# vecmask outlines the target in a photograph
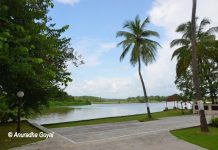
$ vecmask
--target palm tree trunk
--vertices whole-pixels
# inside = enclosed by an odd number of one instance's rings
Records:
[[[141,61],[139,56],[138,62],[139,66],[138,67],[138,71],[140,78],[140,79],[142,86],[144,94],[145,102],[146,100],[147,114],[148,118],[152,118],[150,110],[148,103],[148,99],[145,86],[143,78],[141,72]]]
[[[193,0],[192,16],[191,35],[192,54],[192,64],[193,80],[195,92],[196,95],[195,96],[197,101],[200,101],[201,99],[201,95],[200,84],[198,76],[198,63],[197,52],[196,35],[196,10],[197,0]],[[209,132],[208,127],[206,119],[204,110],[200,110],[200,108],[198,105],[200,118],[201,127],[201,131],[204,132]]]

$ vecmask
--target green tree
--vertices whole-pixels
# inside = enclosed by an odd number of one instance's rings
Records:
[[[176,32],[177,32],[182,34],[182,38],[173,40],[171,43],[171,47],[173,47],[180,46],[174,52],[172,56],[172,59],[177,56],[177,63],[176,70],[178,78],[182,73],[183,73],[190,67],[192,59],[191,42],[191,22],[187,22],[182,24],[177,27]],[[210,24],[210,21],[207,19],[203,19],[200,23],[200,25],[196,27],[197,40],[197,44],[198,50],[197,54],[199,58],[197,59],[205,59],[210,60],[216,63],[218,51],[217,53],[217,42],[215,38],[216,37],[215,35],[218,31],[218,27],[212,27],[204,31],[206,26]]]
[[[18,105],[18,100],[16,94],[20,90],[24,91],[25,95],[22,99],[21,106],[22,114],[27,115],[33,111],[40,111],[41,106],[48,105],[48,100],[53,97],[55,93],[65,86],[71,81],[70,74],[67,70],[67,61],[72,61],[75,67],[84,62],[80,61],[80,56],[75,55],[74,51],[70,46],[70,39],[61,36],[67,30],[68,26],[65,26],[59,29],[55,29],[55,24],[50,24],[51,18],[47,16],[48,11],[50,7],[53,7],[53,3],[49,0],[18,0],[1,0],[0,3],[0,88],[1,96],[3,93],[8,108],[7,112],[13,112]]]
[[[194,99],[194,95],[193,90],[194,92],[192,77],[190,68],[189,68],[185,71],[187,72],[182,73],[179,77],[176,77],[176,82],[175,80],[176,87],[183,93],[179,94],[187,101],[190,101]]]
[[[208,19],[204,19],[200,22],[199,26],[196,26],[197,30],[196,29],[197,41],[197,51],[199,71],[198,75],[200,80],[199,79],[201,90],[201,97],[205,97],[209,94],[210,98],[213,104],[216,99],[217,97],[217,86],[218,82],[217,75],[217,64],[216,60],[217,60],[218,51],[217,42],[215,36],[218,30],[218,27],[212,27],[206,30],[206,26],[210,24],[210,21]],[[192,94],[194,90],[191,88],[194,87],[189,85],[194,83],[189,78],[193,74],[189,71],[191,67],[192,56],[191,51],[191,22],[187,22],[178,26],[176,32],[181,33],[182,33],[182,38],[180,39],[176,39],[171,42],[171,47],[178,46],[179,46],[174,52],[172,58],[177,57],[177,65],[176,69],[177,75],[176,83],[178,88],[187,94],[187,89],[189,89]],[[184,88],[184,86],[183,82],[185,82],[190,86],[185,86],[188,88]]]
[[[119,43],[118,46],[122,45],[123,49],[123,51],[120,57],[120,61],[122,61],[128,52],[131,50],[130,62],[134,67],[137,63],[138,65],[138,71],[143,90],[144,94],[144,96],[147,106],[147,114],[150,119],[152,117],[150,111],[150,109],[148,103],[148,98],[145,86],[141,72],[141,61],[147,66],[148,64],[153,62],[155,59],[157,48],[157,47],[161,45],[159,43],[155,41],[150,39],[152,37],[159,37],[159,34],[156,32],[151,30],[147,30],[147,26],[150,22],[149,18],[147,17],[142,23],[138,16],[137,15],[134,21],[128,21],[124,24],[123,28],[126,28],[130,31],[121,31],[117,32],[117,37],[124,37],[124,40]]]

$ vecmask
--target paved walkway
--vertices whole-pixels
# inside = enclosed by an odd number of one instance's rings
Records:
[[[195,115],[189,115],[191,116],[172,117],[166,118],[159,120],[147,122],[138,122],[134,121],[132,122],[114,123],[110,123],[97,125],[81,126],[75,127],[55,128],[51,131],[56,133],[54,137],[44,141],[16,148],[13,150],[71,150],[69,149],[78,150],[176,150],[203,150],[203,148],[183,141],[178,139],[170,134],[169,131],[170,130],[188,127],[199,125],[199,116]]]

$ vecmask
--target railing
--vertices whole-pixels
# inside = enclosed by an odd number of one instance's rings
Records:
[[[211,114],[209,115],[214,114],[218,114],[218,104],[204,104],[205,115],[206,114]],[[199,105],[195,104],[194,109],[194,113],[198,113],[198,106]]]

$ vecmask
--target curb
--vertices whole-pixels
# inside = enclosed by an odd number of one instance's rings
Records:
[[[41,130],[46,133],[52,133],[54,132],[36,123],[30,122],[28,119],[27,121],[28,123],[37,128]]]

